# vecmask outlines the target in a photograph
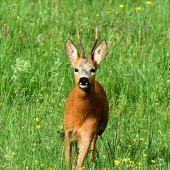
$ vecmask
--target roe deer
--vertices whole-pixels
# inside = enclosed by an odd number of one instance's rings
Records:
[[[64,122],[65,126],[65,157],[67,166],[69,166],[70,162],[71,149],[74,142],[77,152],[79,148],[77,163],[77,168],[81,168],[83,165],[87,154],[91,145],[92,145],[91,160],[94,161],[94,154],[96,141],[99,135],[103,133],[107,125],[108,121],[109,110],[109,106],[106,95],[102,87],[95,79],[95,74],[100,62],[104,59],[107,51],[107,45],[105,40],[102,41],[95,50],[93,55],[93,51],[97,43],[98,37],[98,28],[96,28],[96,34],[94,43],[90,50],[88,57],[85,57],[85,53],[80,38],[79,30],[77,25],[78,38],[78,42],[81,50],[81,54],[80,56],[76,47],[72,41],[69,38],[66,43],[66,53],[68,58],[71,62],[74,69],[75,82],[76,84],[69,96],[66,106]]]

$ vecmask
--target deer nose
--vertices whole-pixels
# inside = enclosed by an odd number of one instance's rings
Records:
[[[88,78],[86,77],[82,77],[79,79],[79,83],[77,84],[81,85],[85,85],[88,86],[90,83]]]

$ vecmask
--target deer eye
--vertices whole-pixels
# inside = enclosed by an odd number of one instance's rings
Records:
[[[76,67],[75,70],[75,72],[78,72],[79,71]]]
[[[95,69],[93,67],[91,70],[91,73],[95,73]]]

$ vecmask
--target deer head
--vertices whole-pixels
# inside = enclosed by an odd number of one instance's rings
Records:
[[[79,55],[78,49],[76,47],[73,42],[69,39],[67,40],[66,45],[66,53],[68,58],[71,62],[74,69],[75,81],[77,86],[84,90],[90,88],[93,84],[94,86],[95,74],[97,69],[101,61],[105,58],[107,50],[107,45],[105,40],[102,41],[97,47],[93,54],[93,51],[97,43],[98,37],[98,28],[96,28],[96,32],[95,39],[94,43],[90,50],[89,55],[88,57],[85,57],[85,54],[84,49],[81,42],[78,26],[77,27],[77,32],[78,32],[77,36],[79,45],[81,50],[81,54]]]

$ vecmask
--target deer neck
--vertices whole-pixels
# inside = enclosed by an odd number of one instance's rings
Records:
[[[95,87],[93,84],[89,89],[85,90],[83,90],[77,86],[76,87],[76,92],[74,98],[74,114],[82,119],[86,119],[84,118],[86,117],[94,112],[95,96]]]

